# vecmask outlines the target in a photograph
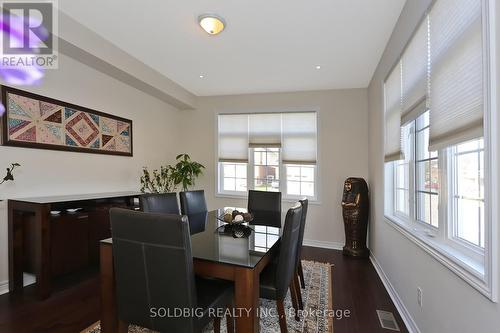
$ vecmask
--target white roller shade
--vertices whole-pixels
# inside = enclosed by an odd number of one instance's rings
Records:
[[[248,128],[249,116],[246,114],[238,115],[232,114],[218,115],[218,145],[219,161],[224,162],[248,162]]]
[[[427,89],[428,85],[429,58],[428,55],[429,51],[428,34],[428,17],[426,17],[417,30],[405,49],[401,59],[402,67],[402,125],[411,120],[415,119],[426,110]]]
[[[259,114],[249,114],[249,147],[281,147],[281,133],[282,129],[281,118],[281,113],[263,113]]]
[[[385,162],[402,159],[401,142],[401,63],[399,62],[391,72],[384,84],[385,104]]]
[[[316,164],[317,158],[317,121],[316,112],[302,112],[298,113],[282,113],[283,125],[282,159],[284,164]]]
[[[471,139],[482,136],[483,130],[483,67],[481,7],[481,0],[438,0],[430,12],[430,37],[431,59],[430,94],[430,143],[429,150],[433,151]]]

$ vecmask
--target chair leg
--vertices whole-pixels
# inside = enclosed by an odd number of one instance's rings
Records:
[[[216,317],[215,316],[213,325],[214,329],[214,333],[220,333],[221,319],[220,317]]]
[[[300,279],[300,281],[302,289],[305,289],[305,284],[304,275],[303,271],[302,264],[301,260],[299,260],[298,267],[298,272]]]
[[[226,315],[226,324],[227,332],[230,333],[234,333],[234,319],[230,313],[229,314],[229,310],[228,313]],[[234,307],[235,306],[231,305],[227,308],[230,309],[232,314],[232,310]]]
[[[287,333],[287,327],[285,313],[284,304],[283,300],[277,300],[276,303],[277,303],[277,307],[279,318],[280,329],[281,333]]]
[[[291,298],[293,307],[295,311],[295,319],[296,321],[300,321],[300,319],[298,315],[299,306],[297,293],[297,289],[296,284],[294,279],[292,279],[289,289],[290,289]]]
[[[304,306],[302,298],[301,289],[301,287],[299,281],[299,277],[298,273],[295,273],[293,278],[296,292],[297,298],[298,306],[300,310],[304,310]]]

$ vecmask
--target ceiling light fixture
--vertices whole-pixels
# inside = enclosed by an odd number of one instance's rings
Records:
[[[213,14],[203,14],[198,17],[198,21],[200,25],[208,34],[212,35],[216,35],[223,31],[225,27],[225,22],[223,18],[217,15]]]
[[[315,67],[317,70],[321,69],[321,67],[322,66],[318,65]]]
[[[199,78],[204,78],[204,75],[199,75]]]

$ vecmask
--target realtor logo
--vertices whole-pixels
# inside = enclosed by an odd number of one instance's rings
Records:
[[[2,66],[35,66],[46,69],[53,68],[57,68],[57,37],[55,37],[57,25],[57,11],[54,1],[46,1],[42,0],[34,2],[21,2],[5,1],[0,3],[3,10],[2,14],[3,22],[9,29],[9,33],[4,33],[2,39]]]

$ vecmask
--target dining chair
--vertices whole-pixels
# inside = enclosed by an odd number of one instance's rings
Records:
[[[305,289],[305,283],[303,269],[301,259],[301,254],[302,250],[305,227],[307,215],[308,207],[308,199],[303,199],[299,201],[302,207],[301,223],[300,224],[299,237],[297,245],[296,264],[296,272],[294,275],[294,284],[296,288],[297,297],[298,305],[299,309],[304,310],[301,291],[300,288]],[[298,282],[300,278],[300,283]]]
[[[207,206],[204,194],[204,190],[199,190],[195,191],[187,191],[178,193],[180,195],[181,213],[184,215],[190,215],[200,213],[207,212]]]
[[[144,194],[139,197],[141,210],[145,212],[152,213],[175,214],[179,214],[179,205],[178,205],[176,193],[163,193],[159,194],[153,193],[151,194]]]
[[[248,199],[248,211],[254,216],[253,224],[263,225],[281,228],[281,192],[269,192],[265,191],[249,190]]]
[[[277,261],[270,264],[264,269],[260,275],[260,297],[276,301],[281,332],[287,332],[287,327],[284,306],[284,301],[288,288],[290,290],[295,309],[298,310],[296,294],[296,289],[293,278],[296,273],[296,257],[301,223],[302,211],[302,206],[298,203],[288,210],[281,238],[279,255]],[[295,320],[299,320],[296,310]]]
[[[194,272],[188,221],[185,216],[170,214],[157,214],[140,212],[117,208],[111,208],[110,213],[113,245],[113,260],[115,276],[117,305],[120,330],[126,331],[130,323],[156,331],[167,332],[200,332],[213,318],[215,333],[220,331],[220,318],[212,316],[219,311],[224,311],[232,305],[234,292],[232,284],[216,279],[208,280],[196,277]],[[232,318],[228,318],[228,332],[232,332],[234,328]],[[187,315],[178,315],[180,311],[188,311]]]

